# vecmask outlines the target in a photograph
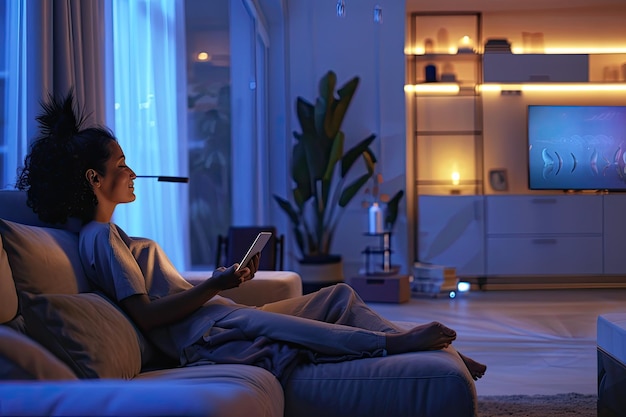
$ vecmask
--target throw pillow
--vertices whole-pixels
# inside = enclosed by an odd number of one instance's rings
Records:
[[[26,336],[6,326],[0,326],[0,380],[14,380],[19,379],[34,380],[71,380],[77,378],[68,367],[47,350],[37,343]]]
[[[5,323],[11,320],[16,316],[18,309],[18,303],[16,290],[13,279],[12,272],[10,268],[6,252],[3,248],[2,239],[0,236],[0,323]]]
[[[89,290],[89,284],[83,271],[78,250],[78,236],[74,233],[65,230],[43,227],[31,226],[0,219],[0,232],[4,248],[7,254],[15,285],[17,289],[33,293],[52,293],[73,294]]]
[[[141,353],[138,338],[133,326],[125,316],[105,299],[94,293],[70,294],[45,294],[39,295],[22,293],[21,299],[23,316],[25,320],[28,334],[48,349],[69,366],[79,378],[116,378],[131,379],[139,373],[141,368]]]

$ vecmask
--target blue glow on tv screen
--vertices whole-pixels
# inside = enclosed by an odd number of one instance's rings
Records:
[[[603,190],[626,191],[626,106],[573,106],[529,105],[528,110],[528,166],[529,188],[533,190]]]

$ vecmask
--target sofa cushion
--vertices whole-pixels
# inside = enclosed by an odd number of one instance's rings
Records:
[[[68,367],[52,354],[43,347],[28,337],[6,326],[0,326],[0,380],[16,380],[20,379],[33,380],[67,380],[78,379]]]
[[[296,367],[285,385],[285,416],[311,417],[315,416],[336,417],[351,415],[366,417],[393,416],[476,416],[476,392],[473,380],[462,360],[454,348],[450,347],[443,350],[417,352],[326,364],[306,364]]]
[[[17,289],[37,294],[42,293],[74,294],[80,292],[88,291],[90,287],[83,270],[78,251],[78,236],[70,231],[44,227],[31,226],[0,219],[0,233],[14,280]]]
[[[70,294],[45,294],[39,295],[22,293],[22,314],[25,320],[28,334],[48,349],[64,362],[81,378],[118,378],[131,379],[139,373],[141,368],[141,351],[138,337],[133,326],[122,313],[105,299],[94,293]]]
[[[17,296],[12,273],[8,260],[7,254],[3,248],[2,239],[0,235],[0,323],[5,323],[11,320],[16,316],[18,309],[18,305]]]
[[[0,383],[1,411],[2,415],[43,416],[137,416],[167,417],[178,416],[229,417],[236,416],[283,417],[283,396],[278,383],[269,384],[270,390],[266,389],[269,378],[273,376],[260,368],[252,369],[266,372],[270,377],[260,379],[258,373],[246,371],[252,366],[241,365],[237,368],[232,368],[227,365],[200,366],[206,370],[225,366],[227,370],[220,375],[214,376],[210,374],[203,378],[196,378],[197,371],[188,378],[183,375],[179,380],[163,379],[136,379],[131,381],[109,380],[42,382],[23,382]],[[239,378],[243,373],[251,376],[247,379]],[[276,388],[276,394],[270,395]]]
[[[204,387],[207,391],[201,394],[205,400],[212,405],[201,415],[246,416],[283,416],[284,406],[284,394],[280,383],[276,377],[268,371],[260,367],[237,364],[200,364],[191,366],[140,373],[131,384],[147,381],[159,381],[169,386],[193,386]]]

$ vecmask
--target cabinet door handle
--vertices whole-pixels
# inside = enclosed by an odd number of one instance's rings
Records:
[[[557,199],[551,198],[536,198],[531,200],[531,202],[534,204],[555,204],[557,203]]]
[[[555,244],[557,243],[557,239],[551,238],[539,238],[535,239],[532,239],[532,243],[535,244]]]

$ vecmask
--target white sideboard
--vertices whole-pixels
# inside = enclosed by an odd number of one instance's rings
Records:
[[[447,266],[454,266],[457,270],[457,275],[474,276],[484,276],[485,266],[484,239],[484,205],[483,196],[470,195],[462,196],[423,195],[419,197],[418,215],[419,221],[418,226],[419,230],[417,243],[418,253],[418,260],[421,262]]]
[[[626,262],[622,242],[626,236],[626,194],[598,194],[571,193],[559,195],[517,195],[455,196],[419,196],[419,209],[418,261],[457,267],[457,275],[470,277],[575,275],[626,275]]]

